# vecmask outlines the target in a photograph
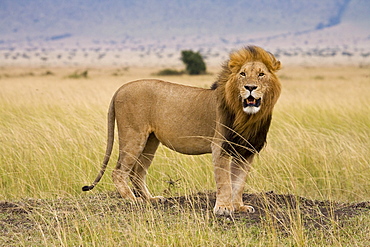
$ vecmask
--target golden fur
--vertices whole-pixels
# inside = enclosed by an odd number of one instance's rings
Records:
[[[249,166],[253,159],[255,153],[260,151],[264,145],[269,127],[273,108],[280,94],[280,84],[275,74],[280,67],[280,62],[270,53],[256,46],[248,46],[230,54],[230,59],[224,66],[217,80],[210,90],[176,84],[158,80],[141,80],[128,83],[122,86],[113,97],[108,114],[108,142],[106,154],[101,171],[92,185],[83,187],[84,191],[90,190],[98,183],[105,171],[112,149],[113,143],[115,119],[118,127],[120,153],[116,168],[112,176],[117,189],[123,198],[136,201],[140,199],[155,201],[162,200],[162,197],[152,197],[145,184],[145,176],[157,148],[160,143],[176,151],[187,154],[195,154],[212,153],[215,170],[215,177],[217,188],[217,198],[214,210],[216,215],[229,215],[234,211],[250,211],[254,208],[243,204],[242,195]],[[131,180],[135,194],[129,187],[127,181],[128,176]]]

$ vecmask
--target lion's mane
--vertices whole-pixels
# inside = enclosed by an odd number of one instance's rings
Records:
[[[222,146],[225,150],[233,154],[237,153],[243,157],[246,157],[253,153],[259,152],[265,144],[268,130],[270,125],[273,108],[281,92],[281,85],[275,73],[281,66],[280,62],[270,53],[259,47],[255,46],[248,46],[230,54],[230,59],[223,64],[222,69],[217,80],[211,88],[217,91],[217,97],[219,117],[220,122],[224,125],[224,131],[223,135],[226,140]],[[255,114],[246,114],[242,109],[242,103],[240,99],[239,92],[236,81],[239,75],[239,71],[243,65],[249,62],[257,62],[263,62],[271,74],[269,87],[264,96],[263,105],[260,111]]]

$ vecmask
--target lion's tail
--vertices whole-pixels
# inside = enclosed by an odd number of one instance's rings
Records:
[[[100,171],[98,175],[92,185],[88,186],[84,186],[82,187],[82,191],[88,191],[93,189],[98,183],[101,179],[104,174],[111,155],[113,147],[114,139],[115,120],[115,116],[114,103],[115,96],[114,96],[110,104],[108,114],[108,134],[106,151],[103,163]]]

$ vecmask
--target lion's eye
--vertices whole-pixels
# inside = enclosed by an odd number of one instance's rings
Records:
[[[245,72],[240,72],[240,75],[244,77],[245,76],[246,76]]]
[[[262,72],[260,73],[259,74],[259,75],[257,76],[262,77],[266,74]]]

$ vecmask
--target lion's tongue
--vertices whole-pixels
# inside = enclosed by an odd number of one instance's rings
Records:
[[[243,107],[254,106],[256,103],[255,99],[245,99],[243,102]]]

